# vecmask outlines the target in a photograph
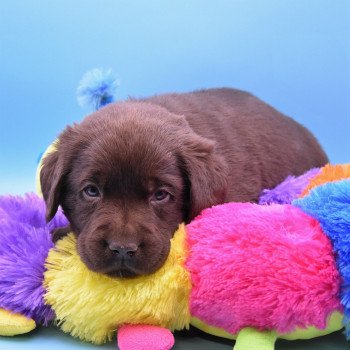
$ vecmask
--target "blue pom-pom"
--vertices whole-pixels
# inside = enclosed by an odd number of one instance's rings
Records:
[[[79,105],[84,106],[92,105],[95,110],[97,110],[102,107],[114,101],[117,88],[119,85],[119,81],[115,79],[112,73],[111,69],[106,70],[100,69],[94,69],[84,74],[79,84],[77,91],[77,97]]]

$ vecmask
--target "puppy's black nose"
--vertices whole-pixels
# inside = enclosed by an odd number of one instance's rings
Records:
[[[133,257],[138,249],[138,247],[136,244],[132,243],[130,243],[126,245],[122,245],[115,242],[111,242],[108,246],[111,251],[120,258],[129,258]]]

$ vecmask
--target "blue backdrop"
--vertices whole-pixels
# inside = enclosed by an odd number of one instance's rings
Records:
[[[79,107],[76,101],[76,88],[81,77],[86,71],[96,67],[112,68],[121,82],[117,99],[123,99],[130,95],[135,97],[173,91],[186,91],[202,88],[229,86],[248,90],[310,128],[322,143],[332,162],[346,162],[350,161],[349,62],[349,45],[350,0],[182,0],[171,1],[151,0],[49,0],[0,0],[0,193],[23,193],[34,189],[34,175],[39,155],[66,125],[80,120],[89,111]],[[33,334],[12,339],[0,339],[0,349],[91,349],[95,347],[84,344],[54,329],[48,330],[41,329]],[[115,349],[115,342],[102,348]],[[189,348],[178,342],[178,349]]]
[[[0,193],[22,193],[34,189],[34,175],[38,156],[66,125],[80,120],[90,110],[79,107],[76,101],[76,88],[81,77],[86,71],[96,67],[111,68],[121,82],[117,99],[124,99],[130,95],[135,97],[173,91],[186,91],[202,88],[228,86],[248,90],[310,128],[321,142],[333,162],[346,162],[350,160],[349,71],[349,4],[348,0],[272,0],[268,1],[236,0],[119,1],[113,0],[52,0],[48,1],[22,0],[0,0],[0,67],[1,71],[0,102]]]

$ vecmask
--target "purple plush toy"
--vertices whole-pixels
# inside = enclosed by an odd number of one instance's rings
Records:
[[[24,197],[16,196],[0,196],[0,273],[1,277],[0,282],[0,305],[4,308],[33,319],[38,323],[45,325],[54,318],[54,313],[48,305],[45,305],[43,297],[44,291],[42,284],[45,267],[44,263],[48,253],[49,249],[53,247],[50,234],[50,230],[59,227],[67,225],[67,220],[60,211],[48,225],[45,220],[45,202],[34,194],[28,194]],[[19,259],[18,256],[25,256],[25,259]]]
[[[263,190],[259,200],[259,204],[273,204],[271,203],[280,204],[291,204],[294,199],[298,198],[309,183],[312,178],[319,174],[321,170],[318,168],[314,168],[303,174],[297,177],[291,175],[286,178],[283,182],[272,189],[267,189]]]
[[[306,196],[288,205],[259,206],[251,203],[229,203],[206,210],[182,231],[187,243],[185,250],[181,244],[174,250],[176,257],[169,260],[171,266],[179,267],[188,296],[178,296],[180,278],[174,278],[175,284],[165,277],[165,288],[154,288],[152,277],[145,279],[147,302],[169,321],[168,329],[182,329],[174,326],[186,314],[185,320],[210,333],[230,337],[237,336],[236,348],[248,350],[255,344],[260,349],[272,349],[277,336],[298,337],[294,333],[295,327],[309,336],[321,335],[341,328],[342,314],[336,311],[343,311],[346,334],[350,338],[350,274],[349,265],[350,181],[345,179],[319,186]],[[142,285],[139,281],[135,290],[123,282],[112,280],[107,289],[101,288],[101,280],[85,267],[77,270],[80,261],[73,246],[60,241],[54,250],[50,235],[52,229],[66,225],[67,221],[61,212],[47,225],[45,221],[45,205],[43,200],[32,193],[24,197],[0,196],[0,309],[26,316],[39,324],[47,324],[56,319],[62,329],[82,339],[99,343],[105,341],[118,328],[119,347],[123,349],[156,349],[152,346],[143,347],[151,329],[142,330],[141,336],[137,336],[134,328],[140,325],[161,328],[165,326],[157,319],[150,319],[148,309],[138,296]],[[302,177],[290,178],[273,190],[265,191],[261,202],[287,202],[299,195],[308,181],[322,170],[314,169]],[[176,312],[164,313],[164,305],[156,298],[159,294],[168,304],[173,299]],[[92,311],[96,303],[96,290],[105,309],[101,316],[99,307]],[[10,334],[8,324],[1,324],[2,335],[21,334],[17,331]],[[158,343],[165,336],[163,332],[150,339]],[[156,348],[163,350],[171,348],[173,337],[171,342]],[[218,247],[222,250],[220,256],[211,253]],[[89,298],[82,297],[84,287],[88,292]],[[336,319],[327,319],[331,312],[336,314]],[[265,345],[261,343],[261,336],[266,333]],[[100,317],[107,315],[103,328]],[[75,284],[82,277],[83,285]],[[315,330],[309,331],[309,326],[316,326]],[[131,347],[136,338],[137,346]],[[163,268],[165,276],[169,270]],[[111,297],[105,297],[108,290]]]

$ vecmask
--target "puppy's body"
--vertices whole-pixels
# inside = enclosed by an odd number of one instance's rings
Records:
[[[88,117],[81,123],[68,128],[60,135],[56,151],[45,158],[41,174],[41,183],[48,210],[48,218],[52,218],[60,204],[71,224],[72,230],[78,237],[78,249],[83,261],[93,270],[111,275],[128,276],[151,273],[159,268],[167,257],[170,246],[170,239],[181,221],[189,221],[206,207],[229,201],[257,201],[262,189],[276,186],[289,174],[298,175],[311,168],[321,166],[327,162],[327,158],[314,137],[303,127],[248,93],[230,89],[214,89],[185,94],[162,95],[142,100],[133,100],[109,105]],[[65,233],[61,230],[58,235]]]
[[[302,126],[250,94],[239,90],[229,89],[210,89],[191,93],[163,95],[150,98],[144,101],[159,105],[178,115],[184,115],[191,128],[198,134],[216,142],[218,152],[223,156],[228,166],[228,184],[225,202],[234,201],[238,202],[257,201],[262,189],[274,187],[281,182],[290,174],[299,175],[311,168],[324,165],[327,161],[327,157],[312,134]]]

